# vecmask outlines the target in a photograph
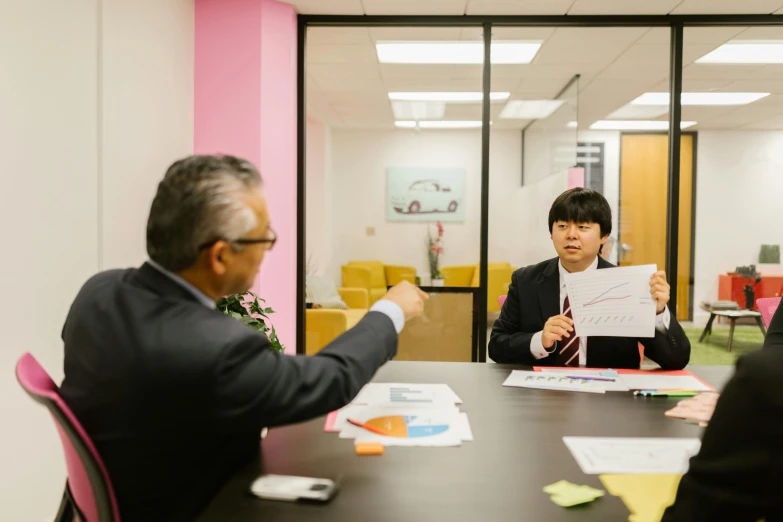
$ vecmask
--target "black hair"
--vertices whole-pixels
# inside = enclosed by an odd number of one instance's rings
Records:
[[[611,208],[602,194],[590,189],[577,187],[565,191],[556,198],[550,210],[548,220],[549,232],[552,233],[553,226],[556,221],[583,223],[598,223],[601,237],[611,235],[612,225]]]

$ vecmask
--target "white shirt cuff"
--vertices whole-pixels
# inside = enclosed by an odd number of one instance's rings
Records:
[[[543,332],[539,331],[531,336],[530,346],[530,350],[532,355],[537,359],[542,359],[547,357],[552,352],[548,352],[543,346],[542,341],[542,336]],[[552,351],[553,351],[557,344],[555,344]]]
[[[663,312],[656,315],[655,322],[655,329],[659,332],[663,334],[667,334],[669,329],[670,323],[670,312],[667,305]]]
[[[369,311],[374,311],[382,313],[387,316],[392,320],[395,329],[398,334],[404,329],[405,319],[404,313],[399,305],[390,300],[382,299],[373,304]]]

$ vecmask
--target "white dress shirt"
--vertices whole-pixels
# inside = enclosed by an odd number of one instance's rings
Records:
[[[546,357],[556,350],[558,343],[556,343],[548,350],[543,347],[542,340],[543,331],[539,331],[532,336],[530,346],[530,351],[536,359],[541,359]],[[656,330],[664,334],[668,333],[670,321],[670,315],[667,305],[663,312],[656,315],[655,326]],[[562,315],[564,301],[567,295],[567,289],[565,281],[565,275],[567,272],[560,261],[558,261],[560,293],[559,291],[560,312]],[[584,367],[587,363],[587,342],[588,338],[584,336],[579,336],[579,365]],[[598,256],[586,270],[593,270],[597,269],[598,261]],[[573,335],[572,331],[569,335]]]
[[[395,329],[398,334],[402,331],[405,323],[405,317],[401,307],[391,300],[382,299],[373,304],[369,311],[376,311],[388,316],[393,322]]]

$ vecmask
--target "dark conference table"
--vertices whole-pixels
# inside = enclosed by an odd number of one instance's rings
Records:
[[[619,498],[608,495],[588,505],[566,509],[552,503],[541,487],[563,479],[604,489],[597,475],[584,475],[562,440],[562,436],[673,437],[701,437],[704,428],[664,416],[664,412],[674,406],[679,399],[642,399],[627,393],[592,394],[512,388],[500,386],[512,369],[528,369],[520,366],[473,363],[389,362],[377,373],[374,382],[448,383],[462,399],[461,411],[467,412],[475,440],[453,448],[388,447],[383,456],[357,456],[352,441],[323,431],[325,417],[296,425],[272,429],[262,444],[260,461],[251,463],[234,476],[198,519],[202,522],[289,521],[387,522],[446,521],[536,522],[551,521],[607,522],[627,520],[629,512]],[[261,500],[248,493],[250,483],[262,472],[279,474],[334,478],[340,477],[341,491],[330,503],[322,505]],[[696,367],[689,367],[691,371],[720,390],[733,373],[733,367]]]

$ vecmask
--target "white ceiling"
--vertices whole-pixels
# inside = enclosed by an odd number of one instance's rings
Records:
[[[542,28],[494,27],[494,40],[540,40],[544,42],[532,63],[525,65],[492,65],[492,91],[511,92],[511,99],[552,99],[575,74],[580,74],[578,121],[581,129],[608,115],[647,91],[668,91],[669,28]],[[331,126],[355,128],[393,128],[394,119],[387,93],[395,91],[482,91],[482,65],[417,65],[379,64],[374,44],[380,40],[482,40],[482,28],[313,27],[308,29],[306,55],[308,111]],[[783,39],[783,27],[731,27],[689,28],[685,29],[683,90],[687,91],[770,92],[770,96],[746,106],[683,107],[682,119],[699,122],[693,129],[783,129],[783,65],[730,65],[694,64],[696,60],[731,39]],[[488,0],[290,0],[304,13],[385,14],[597,14],[720,13],[729,10],[728,0],[526,0],[510,1]],[[481,104],[447,104],[445,120],[481,120]],[[783,0],[745,0],[741,12],[755,13],[783,11]],[[491,104],[492,128],[522,128],[528,121],[498,119],[504,103]],[[555,126],[577,118],[572,104],[566,104],[547,121]]]
[[[297,12],[305,14],[362,15],[584,15],[634,14],[639,15],[687,14],[771,14],[783,10],[783,3],[779,0],[746,0],[739,2],[732,0],[279,0],[296,6]]]

